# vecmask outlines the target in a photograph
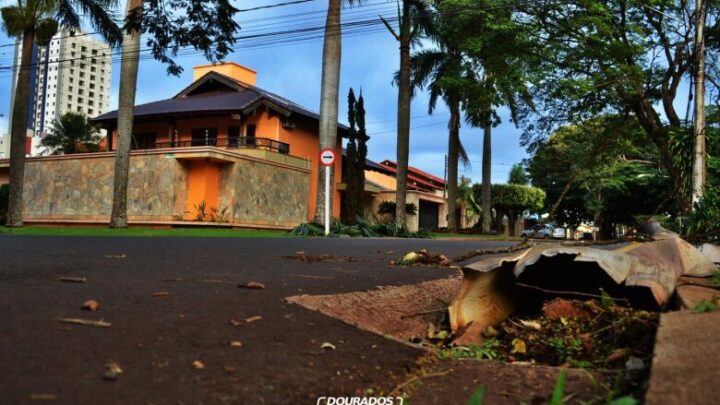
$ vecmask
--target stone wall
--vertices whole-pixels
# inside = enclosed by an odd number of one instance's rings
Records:
[[[38,219],[107,220],[111,212],[114,165],[114,154],[99,154],[91,156],[33,159],[27,159],[25,172],[24,205],[24,215],[27,220]],[[131,156],[128,194],[128,216],[130,220],[159,220],[170,221],[182,214],[187,196],[187,172],[179,161],[165,158],[160,154]]]
[[[308,170],[301,170],[245,159],[239,159],[233,164],[221,166],[220,173],[219,196],[219,207],[229,207],[233,222],[260,226],[265,225],[292,227],[306,221],[308,213],[308,201],[310,182],[310,174]]]
[[[218,192],[218,208],[228,208],[230,222],[239,226],[274,227],[291,228],[307,219],[310,170],[304,167],[295,167],[212,149],[213,155],[206,151],[181,151],[176,153],[150,152],[132,153],[130,165],[130,179],[128,189],[128,220],[135,223],[150,222],[179,222],[188,209],[188,175],[191,161],[220,161]],[[80,221],[107,222],[111,213],[114,161],[113,152],[70,156],[31,158],[26,161],[26,180],[24,192],[24,218],[30,221]]]

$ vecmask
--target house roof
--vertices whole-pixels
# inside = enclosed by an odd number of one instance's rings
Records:
[[[135,106],[134,117],[141,117],[198,112],[229,111],[236,111],[246,114],[251,112],[261,104],[288,117],[293,113],[316,120],[320,119],[318,114],[309,110],[283,97],[255,86],[249,85],[217,72],[211,71],[192,83],[173,97],[169,99],[143,104]],[[116,121],[118,114],[117,109],[93,118],[94,122],[101,122]],[[224,91],[198,92],[203,86],[217,85]],[[346,126],[338,124],[339,128],[346,130]]]
[[[380,172],[386,174],[394,174],[395,172],[391,170],[390,170],[386,167],[379,164],[371,160],[366,158],[365,163],[365,169],[368,170],[372,170]],[[342,150],[342,154],[344,158],[347,157],[347,150],[348,149],[344,148]]]
[[[408,166],[408,171],[413,174],[426,179],[439,183],[444,186],[446,183],[446,181],[438,177],[412,166]],[[389,160],[385,160],[380,164],[387,166],[395,168],[397,167],[397,162]]]

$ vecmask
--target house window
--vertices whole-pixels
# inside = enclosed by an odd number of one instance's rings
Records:
[[[154,149],[156,142],[156,133],[140,133],[138,134],[133,134],[131,148],[136,150],[139,149]]]
[[[217,142],[217,128],[195,128],[197,129],[192,129],[191,134],[192,138],[191,145],[194,146],[216,146]]]

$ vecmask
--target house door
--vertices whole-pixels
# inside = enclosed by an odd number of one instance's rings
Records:
[[[191,146],[216,146],[217,142],[217,128],[197,128],[192,130],[191,134],[192,138],[191,142]]]
[[[240,135],[240,127],[238,126],[230,126],[229,128],[228,126],[228,131],[227,146],[230,147],[237,147],[238,145],[238,139]]]
[[[251,145],[251,146],[256,144],[255,140],[256,134],[256,125],[252,124],[248,124],[246,128],[246,145]]]
[[[421,200],[419,202],[419,228],[424,229],[430,231],[435,231],[438,229],[439,219],[439,204],[427,201]]]

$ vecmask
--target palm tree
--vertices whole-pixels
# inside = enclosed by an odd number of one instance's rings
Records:
[[[477,82],[474,66],[466,61],[463,53],[442,34],[435,34],[432,39],[438,44],[438,49],[422,50],[411,57],[412,75],[412,83],[414,87],[423,88],[427,84],[430,93],[428,113],[432,114],[436,106],[438,98],[442,98],[450,110],[448,142],[448,231],[453,232],[457,231],[456,211],[458,194],[458,162],[462,161],[464,165],[469,165],[469,160],[460,140],[460,131],[461,111],[469,94],[467,90],[475,87]]]
[[[402,12],[398,11],[398,18],[400,23],[399,35],[386,20],[381,17],[382,21],[393,36],[400,45],[400,67],[394,81],[398,86],[397,135],[396,180],[396,212],[395,219],[398,224],[405,225],[406,212],[402,207],[406,206],[407,177],[409,158],[410,119],[410,103],[412,95],[410,51],[413,42],[418,40],[421,35],[433,30],[433,23],[428,4],[423,0],[402,0]]]
[[[320,150],[327,148],[335,149],[337,144],[338,100],[341,57],[341,0],[329,0],[324,36],[322,63],[321,96],[319,126]],[[315,212],[315,222],[325,223],[325,187],[325,170],[318,170],[317,194]],[[329,199],[329,209],[332,210],[333,202],[333,192],[331,187]],[[330,185],[334,184],[333,176],[335,171],[330,169]]]
[[[127,228],[127,190],[129,179],[129,167],[133,122],[135,97],[138,73],[140,40],[141,32],[137,26],[128,30],[123,40],[121,64],[120,81],[118,107],[118,144],[116,150],[113,185],[113,200],[109,227],[114,228]],[[128,0],[126,7],[126,21],[132,17],[141,18],[143,0]]]
[[[22,50],[12,116],[10,166],[10,190],[7,226],[22,226],[25,149],[27,126],[26,118],[28,114],[30,75],[31,69],[37,68],[32,64],[32,54],[34,42],[41,46],[47,44],[60,27],[76,30],[80,29],[80,14],[89,19],[94,29],[99,32],[113,47],[120,43],[122,36],[121,31],[115,22],[110,10],[116,4],[116,0],[18,0],[17,5],[0,8],[4,29],[9,36],[18,38],[22,44]]]
[[[41,145],[47,147],[46,151],[54,155],[61,154],[70,154],[86,152],[98,152],[101,138],[96,127],[89,122],[84,114],[69,112],[58,118],[53,121],[50,133],[41,141]]]
[[[464,84],[465,92],[464,107],[468,123],[483,128],[482,181],[482,232],[489,232],[492,220],[491,171],[491,150],[492,128],[501,122],[495,108],[501,106],[509,107],[512,122],[519,123],[519,110],[521,105],[533,108],[532,100],[527,87],[528,55],[526,51],[528,35],[522,26],[513,20],[513,7],[495,7],[492,2],[478,1],[477,6],[486,5],[488,7],[478,7],[476,12],[460,9],[455,3],[439,0],[436,4],[438,11],[437,34],[432,38],[441,48],[456,49],[464,61],[463,70],[466,78]]]

